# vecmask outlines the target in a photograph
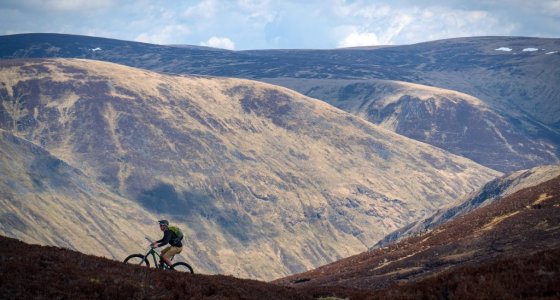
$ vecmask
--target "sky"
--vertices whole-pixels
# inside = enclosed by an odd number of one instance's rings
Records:
[[[262,49],[328,49],[346,47],[385,45],[401,45],[456,37],[477,36],[503,36],[560,37],[560,0],[377,0],[212,0],[196,0],[186,1],[164,0],[1,0],[0,5],[0,35],[39,32],[77,34],[160,44],[184,44],[206,46],[235,50]]]

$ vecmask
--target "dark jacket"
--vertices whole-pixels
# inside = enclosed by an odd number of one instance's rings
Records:
[[[169,243],[171,246],[178,247],[182,247],[182,245],[181,241],[176,241],[177,237],[177,235],[172,230],[168,229],[167,228],[164,232],[164,234],[163,238],[155,242],[157,242],[159,247],[163,246]]]

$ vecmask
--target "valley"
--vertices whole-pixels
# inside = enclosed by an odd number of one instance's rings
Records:
[[[560,176],[560,39],[521,37],[477,37],[448,39],[415,44],[321,50],[294,49],[234,51],[201,46],[151,44],[95,37],[60,34],[19,34],[0,36],[0,280],[0,289],[10,298],[73,298],[320,299],[326,297],[357,299],[558,297]],[[176,259],[193,265],[196,276],[121,264],[126,255],[147,251],[149,241],[162,238],[156,221],[164,218],[183,229],[185,249]],[[25,281],[35,288],[24,291],[21,287]],[[28,272],[11,270],[23,265]]]
[[[240,277],[269,279],[312,268],[367,249],[389,232],[428,215],[438,207],[481,186],[500,173],[434,147],[398,135],[315,99],[311,99],[287,89],[248,80],[194,76],[171,76],[99,61],[68,59],[6,60],[0,63],[3,129],[35,144],[115,194],[129,199],[154,216],[143,219],[141,228],[165,216],[184,227],[189,248],[184,256],[203,272],[232,274]],[[1,210],[15,214],[13,206],[27,207],[30,203],[16,198]],[[11,236],[22,236],[6,227],[2,233]],[[64,237],[64,229],[48,233]],[[98,241],[112,232],[105,232],[96,237]],[[6,164],[6,173],[18,172]],[[56,220],[74,212],[70,209]],[[6,192],[17,195],[16,191],[8,188]],[[68,196],[60,202],[73,201]],[[43,243],[54,244],[48,240],[40,239]]]
[[[560,203],[558,187],[560,176],[536,185],[530,185],[483,208],[470,212],[427,233],[406,239],[387,247],[366,252],[314,270],[269,282],[239,279],[230,276],[189,274],[133,266],[60,248],[30,245],[5,237],[0,237],[0,287],[7,298],[21,297],[30,298],[44,297],[117,298],[167,298],[176,297],[204,299],[323,299],[328,297],[338,299],[397,299],[421,297],[481,298],[557,297],[560,293],[557,283],[560,275],[559,269],[558,214]],[[28,288],[20,289],[24,282]]]

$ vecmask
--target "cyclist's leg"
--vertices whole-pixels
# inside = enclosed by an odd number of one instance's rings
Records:
[[[166,255],[172,247],[173,246],[168,246],[162,250],[160,254],[161,256],[160,262],[160,266],[163,267],[162,263],[162,259],[169,267],[171,264],[171,263],[166,257]]]
[[[175,255],[180,253],[182,251],[182,247],[178,247],[170,246],[164,254],[162,250],[162,257],[166,263],[170,266],[172,265],[171,261]]]

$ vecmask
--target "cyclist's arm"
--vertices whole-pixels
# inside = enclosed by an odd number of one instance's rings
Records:
[[[168,244],[171,239],[171,232],[170,230],[166,230],[164,233],[164,237],[161,239],[155,242],[156,243],[158,247],[160,247],[164,245]]]

